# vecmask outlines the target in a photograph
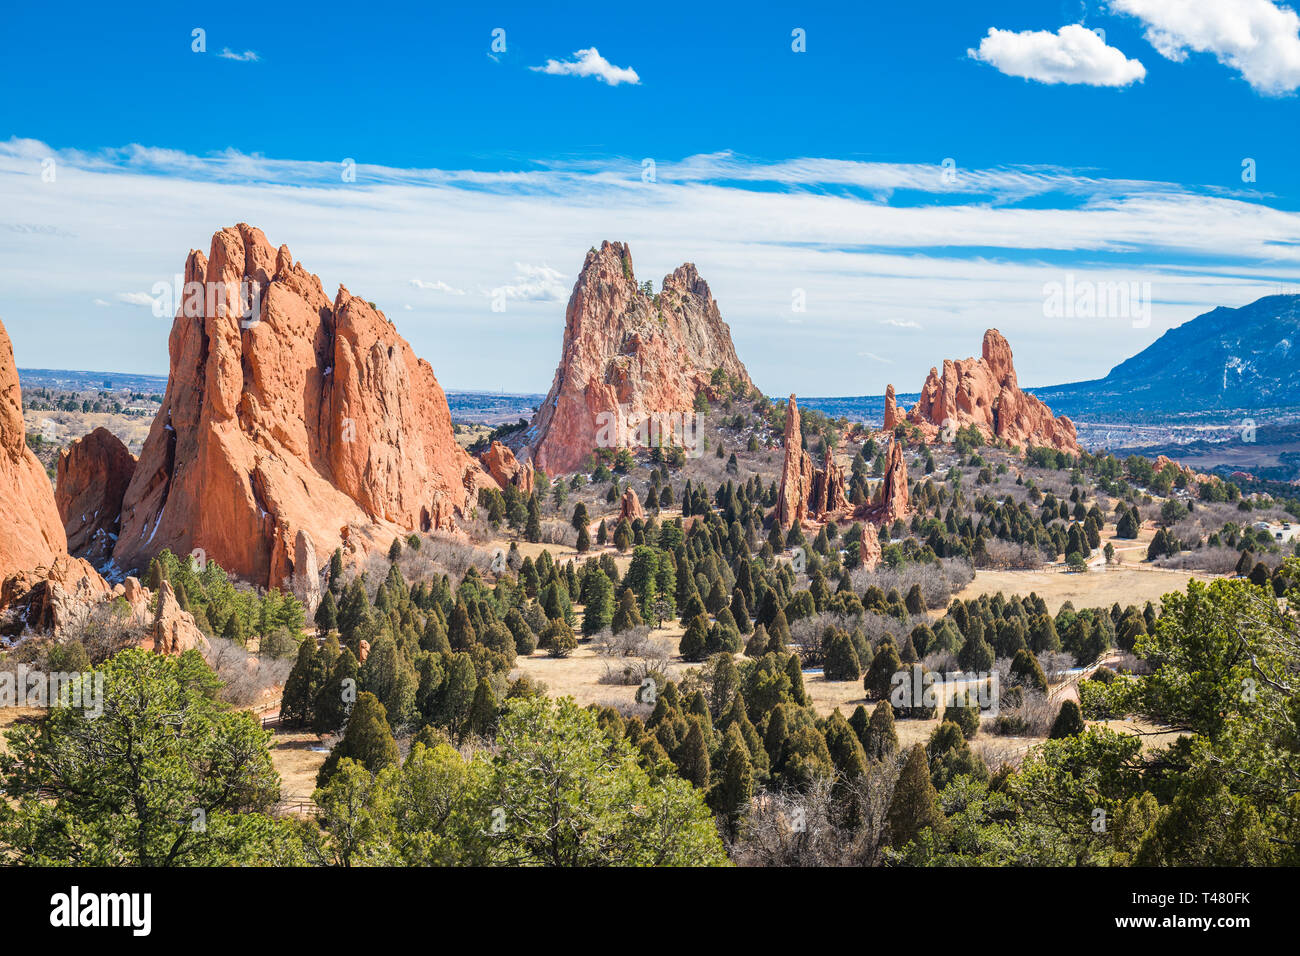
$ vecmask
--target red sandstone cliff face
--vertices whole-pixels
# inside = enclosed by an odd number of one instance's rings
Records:
[[[717,367],[749,386],[753,384],[735,352],[730,333],[707,286],[691,262],[665,277],[659,296],[646,295],[637,286],[629,250],[621,243],[606,242],[589,252],[568,303],[562,353],[553,384],[528,433],[536,466],[555,474],[574,471],[597,446],[601,428],[620,412],[635,419],[692,412],[697,394],[705,391],[716,397],[709,380]]]
[[[102,564],[111,554],[118,534],[122,501],[135,469],[136,459],[112,432],[101,427],[75,441],[61,452],[58,460],[55,499],[67,537],[67,549],[70,554],[86,558],[93,563]]]
[[[0,322],[0,579],[16,572],[51,565],[56,556],[66,553],[66,538],[49,479],[34,453],[27,447],[19,382],[11,342],[4,327]]]
[[[305,551],[326,556],[345,541],[360,548],[385,547],[397,531],[453,529],[486,476],[454,440],[447,402],[429,364],[416,356],[385,316],[341,287],[331,302],[318,278],[293,261],[287,247],[273,248],[260,230],[241,224],[214,234],[208,256],[192,250],[185,265],[185,282],[207,293],[181,305],[171,330],[169,385],[124,498],[114,561],[123,572],[140,566],[164,547],[182,555],[198,548],[228,571],[259,584],[310,591],[301,558]]]
[[[1019,446],[1047,446],[1073,454],[1080,452],[1074,425],[1067,416],[1053,417],[1051,410],[1039,399],[1022,391],[1018,386],[1010,346],[996,328],[985,332],[981,359],[944,360],[942,376],[933,367],[922,389],[920,399],[907,414],[907,420],[921,427],[930,438],[937,436],[948,422],[951,432],[973,424],[987,437],[996,437]]]

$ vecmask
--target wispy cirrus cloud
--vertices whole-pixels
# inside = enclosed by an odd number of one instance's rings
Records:
[[[155,300],[153,296],[148,293],[142,292],[129,292],[127,293],[118,293],[115,297],[117,301],[126,304],[140,306],[152,306]]]
[[[254,51],[250,50],[246,50],[242,52],[235,51],[228,47],[224,47],[217,57],[240,62],[256,62],[260,61],[260,56]]]
[[[423,290],[440,292],[452,295],[462,296],[466,294],[464,290],[456,288],[441,280],[437,280],[430,282],[416,278],[410,279],[410,286]]]
[[[595,47],[575,51],[572,60],[548,59],[544,65],[529,67],[533,71],[553,75],[587,77],[593,77],[599,81],[611,86],[617,86],[621,84],[640,85],[640,78],[635,69],[628,67],[618,67],[602,56]]]
[[[939,163],[867,163],[810,157],[770,163],[726,152],[660,162],[656,184],[642,182],[640,158],[535,162],[514,170],[414,169],[358,164],[356,182],[342,182],[337,161],[284,160],[229,151],[201,156],[137,145],[97,151],[62,150],[34,140],[0,141],[0,307],[24,367],[73,367],[148,372],[166,370],[168,323],[143,308],[105,308],[86,321],[95,298],[116,305],[113,289],[138,290],[173,281],[191,247],[206,250],[211,233],[238,220],[253,222],[321,278],[328,296],[340,282],[403,319],[400,329],[449,387],[546,391],[559,355],[566,299],[587,249],[608,237],[630,243],[639,280],[656,280],[690,259],[710,285],[743,359],[760,386],[818,394],[880,394],[888,377],[906,391],[941,358],[974,353],[985,327],[998,326],[1011,340],[1025,385],[1045,384],[1100,375],[1172,326],[1214,306],[1242,304],[1294,281],[1300,269],[1300,213],[1269,207],[1267,194],[1164,182],[1111,180],[1086,170],[1045,167],[958,168],[955,183],[943,183]],[[1151,328],[1136,332],[1128,322],[1058,322],[1043,316],[1043,286],[1071,272],[1079,282],[1152,281]],[[58,183],[41,182],[42,159],[58,159]],[[794,330],[819,342],[817,350],[790,350]],[[806,291],[806,310],[794,312],[791,290]],[[483,348],[484,341],[509,341],[510,348]]]
[[[1146,70],[1142,63],[1108,44],[1100,34],[1077,24],[1069,24],[1054,33],[1044,30],[1012,31],[991,27],[977,49],[968,49],[967,56],[991,65],[1004,74],[1047,84],[1082,84],[1106,87],[1123,87],[1144,79]]]

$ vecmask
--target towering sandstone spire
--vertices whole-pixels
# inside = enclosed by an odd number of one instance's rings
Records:
[[[573,472],[599,444],[602,427],[616,415],[634,418],[688,414],[701,391],[716,399],[721,390],[711,384],[712,373],[719,368],[748,388],[753,384],[736,354],[729,331],[707,286],[692,263],[684,264],[665,278],[658,296],[644,293],[635,280],[630,251],[624,244],[605,242],[589,251],[568,303],[561,359],[550,390],[528,432],[535,464],[550,473]]]
[[[255,583],[312,592],[307,568],[345,542],[365,548],[385,547],[399,531],[453,529],[487,475],[454,440],[447,401],[428,362],[418,358],[383,313],[341,287],[331,302],[317,277],[294,262],[287,247],[273,248],[260,230],[242,223],[214,234],[208,256],[192,250],[185,265],[186,292],[171,330],[169,384],[125,494],[114,561],[122,572],[139,567],[163,547],[184,555],[197,548],[224,568]]]

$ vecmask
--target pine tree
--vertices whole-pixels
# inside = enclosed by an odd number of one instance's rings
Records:
[[[360,692],[350,717],[344,736],[331,752],[318,773],[317,787],[325,786],[337,770],[339,761],[345,758],[356,760],[373,773],[398,763],[400,755],[383,706],[374,695],[368,692]]]
[[[388,559],[391,564],[395,563],[400,559],[402,552],[402,543],[400,538],[395,537],[392,542],[388,551]]]
[[[824,661],[823,670],[825,681],[857,681],[861,676],[861,664],[851,639],[844,631],[834,629],[829,641],[823,644]]]
[[[680,775],[700,789],[707,789],[709,785],[710,771],[708,746],[705,741],[703,722],[699,719],[691,719],[688,733],[681,746],[676,762]]]
[[[588,579],[582,626],[583,636],[591,637],[610,625],[613,617],[614,609],[614,588],[608,577],[603,571],[597,570]]]
[[[333,733],[343,726],[357,688],[358,662],[349,649],[344,648],[338,655],[327,680],[323,683],[316,694],[312,724],[313,730],[319,734]]]
[[[479,678],[466,724],[465,734],[481,737],[490,737],[494,731],[499,709],[496,697],[491,685],[486,678]]]
[[[597,537],[597,542],[598,546],[604,547],[607,543],[608,538],[606,522],[603,518],[598,526]]]
[[[785,672],[790,681],[791,687],[790,694],[793,701],[802,706],[808,704],[808,698],[803,682],[801,662],[798,653],[791,653],[787,658],[785,664]]]
[[[577,536],[576,549],[580,554],[589,552],[591,545],[590,536],[585,524],[579,528]]]
[[[693,662],[702,660],[707,656],[708,648],[708,626],[707,619],[702,615],[695,615],[689,622],[679,645],[679,652],[684,660]]]
[[[642,625],[644,621],[638,608],[635,596],[630,588],[625,588],[620,595],[618,605],[611,622],[611,629],[614,634]]]
[[[529,497],[527,508],[527,516],[524,534],[525,539],[533,544],[539,542],[541,537],[540,510],[536,493]]]
[[[625,552],[632,546],[633,540],[632,528],[626,517],[620,519],[615,528],[613,536],[613,543],[617,550],[621,552]]]
[[[332,592],[327,589],[316,610],[314,620],[319,630],[322,634],[336,629],[338,624],[336,604]]]
[[[938,795],[932,783],[925,747],[917,743],[910,751],[898,781],[886,815],[889,846],[902,849],[928,827],[938,834],[946,830],[947,822],[938,806]]]
[[[280,713],[282,720],[291,725],[300,726],[307,722],[311,717],[314,705],[314,690],[311,686],[311,673],[314,667],[317,650],[316,642],[308,637],[300,644],[296,661],[287,677],[282,694]]]
[[[342,550],[337,548],[332,554],[329,566],[328,581],[328,589],[336,594],[340,593],[343,586],[342,576],[344,572]]]
[[[867,698],[874,700],[885,700],[889,697],[892,685],[893,675],[901,669],[903,665],[896,650],[891,642],[882,641],[863,679]]]
[[[1045,694],[1048,689],[1048,684],[1041,666],[1036,656],[1027,650],[1020,650],[1013,659],[1010,668],[1010,675],[1013,682],[1036,689]]]
[[[1085,723],[1078,704],[1073,700],[1067,699],[1063,703],[1054,721],[1049,733],[1049,739],[1061,739],[1081,734],[1085,729]]]
[[[749,805],[755,790],[754,772],[749,750],[738,724],[732,724],[727,730],[722,750],[723,765],[721,778],[713,793],[712,807],[724,820],[730,834],[734,836],[740,818]]]
[[[893,757],[898,751],[898,742],[892,705],[886,700],[877,704],[871,715],[864,742],[864,750],[869,760],[875,761]]]

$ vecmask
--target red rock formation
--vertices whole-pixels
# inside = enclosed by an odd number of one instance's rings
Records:
[[[260,231],[242,223],[214,234],[208,258],[192,250],[185,265],[186,295],[174,321],[169,342],[171,368],[167,390],[126,493],[114,561],[123,571],[142,566],[163,547],[182,555],[198,548],[228,571],[262,585],[287,587],[303,576],[297,567],[299,531],[309,538],[316,554],[329,554],[344,541],[360,549],[385,548],[395,534],[415,530],[453,529],[486,476],[454,439],[447,402],[428,363],[418,358],[384,315],[342,287],[331,302],[318,279],[293,260],[286,246],[274,249]]]
[[[108,584],[85,559],[56,554],[48,565],[40,565],[8,575],[0,586],[0,609],[11,612],[17,632],[29,627],[38,632],[59,631],[86,618],[96,604],[113,596]]]
[[[699,392],[717,398],[720,391],[711,385],[711,375],[719,367],[749,388],[753,384],[735,352],[730,333],[707,286],[691,262],[665,277],[659,296],[646,295],[636,284],[630,252],[623,244],[606,242],[589,252],[568,303],[562,353],[553,384],[528,432],[536,466],[554,474],[572,472],[598,446],[638,447],[637,423],[653,417],[661,430],[681,435],[681,416],[692,412]],[[676,440],[689,450],[692,436]]]
[[[0,322],[0,580],[15,572],[28,571],[39,566],[48,567],[58,555],[66,554],[66,536],[48,476],[33,452],[27,447],[20,389],[11,342],[4,327]]]
[[[638,496],[633,488],[629,486],[621,497],[619,519],[625,518],[630,522],[636,520],[644,520],[645,514]]]
[[[154,652],[176,656],[190,649],[197,649],[205,653],[210,647],[209,642],[197,626],[192,616],[181,608],[170,583],[164,579],[160,585],[151,633]]]
[[[799,414],[795,394],[789,397],[783,437],[784,456],[775,518],[779,527],[784,531],[797,523],[802,524],[807,515],[807,488],[810,487],[813,469],[810,457],[803,449]]]
[[[896,402],[894,387],[892,383],[887,385],[885,396],[885,403],[883,423],[883,429],[891,432],[902,419],[898,412]]]
[[[886,457],[886,465],[883,479],[870,506],[866,510],[866,515],[877,524],[885,526],[910,514],[910,498],[907,471],[901,443],[891,438]]]
[[[815,468],[809,455],[802,447],[801,421],[795,396],[791,394],[788,405],[783,440],[785,452],[775,519],[782,530],[807,520],[828,520],[847,513],[849,508],[843,467],[830,460],[822,469]]]
[[[879,566],[882,556],[882,550],[875,525],[868,522],[861,524],[860,553],[863,569],[870,571]]]
[[[509,448],[498,441],[493,441],[488,450],[480,456],[480,460],[490,476],[503,488],[512,484],[525,496],[531,495],[534,487],[535,470],[531,461],[520,463]]]
[[[1018,388],[1010,346],[996,328],[985,332],[981,359],[944,360],[942,376],[932,367],[922,390],[920,398],[908,413],[907,420],[921,427],[928,438],[943,437],[948,441],[957,429],[974,424],[987,439],[995,437],[1019,446],[1047,446],[1073,454],[1080,452],[1074,425],[1067,416],[1053,417],[1051,410],[1042,401]]]
[[[136,459],[112,432],[100,427],[63,449],[58,459],[55,499],[67,536],[67,548],[70,553],[101,564],[111,555],[118,534],[122,501],[135,469]]]

